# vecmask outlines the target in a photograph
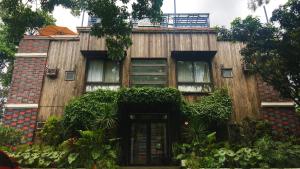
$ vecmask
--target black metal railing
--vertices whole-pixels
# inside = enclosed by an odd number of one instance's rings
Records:
[[[180,13],[174,14],[170,13],[166,13],[162,15],[162,20],[160,23],[156,23],[156,24],[150,22],[149,18],[145,18],[141,20],[135,20],[131,19],[129,20],[133,23],[134,27],[153,27],[151,26],[160,27],[192,27],[209,28],[210,24],[209,13]],[[89,26],[101,21],[98,18],[94,17],[89,17],[88,23],[88,27]]]

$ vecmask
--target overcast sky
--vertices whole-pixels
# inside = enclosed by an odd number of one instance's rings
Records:
[[[262,22],[266,21],[263,8],[262,7],[258,8],[255,12],[252,11],[247,8],[247,0],[177,0],[177,13],[210,13],[210,18],[211,26],[220,25],[224,25],[228,27],[233,19],[237,17],[241,17],[243,18],[251,14],[260,17]],[[70,14],[70,10],[65,9],[61,7],[56,7],[53,14],[57,21],[56,24],[59,26],[65,26],[70,28],[71,30],[76,31],[76,26],[81,26],[81,22],[82,18],[80,17],[75,17]],[[277,8],[281,5],[287,2],[287,0],[272,0],[266,7],[269,18],[271,15],[273,10]],[[174,0],[164,0],[164,3],[162,9],[164,13],[173,13],[174,10],[173,5]],[[85,15],[84,26],[88,25],[87,24],[87,15]]]

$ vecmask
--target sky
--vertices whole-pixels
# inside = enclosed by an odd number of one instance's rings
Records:
[[[229,27],[231,21],[237,17],[241,17],[244,18],[248,15],[252,15],[257,16],[261,19],[262,22],[266,22],[263,6],[259,8],[254,12],[248,9],[247,4],[248,0],[176,0],[177,13],[210,13],[210,20],[211,26],[222,25]],[[65,9],[59,6],[55,8],[53,15],[56,20],[56,25],[61,26],[65,26],[69,28],[74,31],[76,31],[76,27],[81,25],[82,20],[82,16],[78,17],[71,16],[70,10]],[[266,5],[266,9],[269,18],[271,15],[273,10],[277,8],[281,5],[287,2],[289,0],[271,0],[269,4]],[[174,0],[164,0],[162,8],[163,13],[173,13],[174,9]],[[87,25],[88,17],[86,13],[83,26]]]

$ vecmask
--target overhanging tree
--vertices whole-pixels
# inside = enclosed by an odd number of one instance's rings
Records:
[[[273,22],[279,23],[279,28],[271,24],[262,24],[257,18],[249,16],[243,20],[238,18],[232,22],[231,29],[227,30],[224,28],[219,33],[218,39],[222,40],[241,41],[246,43],[246,47],[241,50],[241,53],[245,62],[251,67],[254,73],[259,73],[263,79],[265,81],[274,87],[284,97],[292,98],[299,106],[300,102],[300,28],[300,0],[289,0],[285,5],[274,11],[271,20]]]

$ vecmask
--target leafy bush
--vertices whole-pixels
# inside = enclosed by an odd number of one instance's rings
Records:
[[[15,152],[11,152],[9,155],[17,160],[18,163],[23,167],[29,167],[38,168],[61,167],[61,165],[66,157],[66,152],[56,150],[51,147],[47,146],[36,146],[28,147],[30,146],[27,146],[20,148]]]
[[[181,103],[181,94],[179,90],[172,88],[156,88],[146,87],[144,88],[125,88],[120,90],[118,100],[118,104],[119,108],[123,108],[127,109],[131,107],[146,107],[143,105],[147,105],[147,110],[151,109],[151,107],[157,108],[159,105],[161,109],[168,109],[174,111],[178,111],[180,107]]]
[[[257,141],[254,146],[257,150],[263,157],[263,161],[265,166],[270,167],[286,167],[299,167],[300,165],[300,145],[295,144],[289,141],[282,142],[273,140],[269,137],[266,136],[258,140]]]
[[[203,97],[200,101],[191,105],[192,109],[193,110],[191,115],[193,116],[197,116],[209,123],[218,123],[220,124],[225,123],[230,119],[232,111],[232,103],[230,98],[226,89],[218,89],[213,92],[212,95]]]
[[[20,144],[22,139],[22,132],[10,127],[5,126],[1,124],[0,125],[0,146],[14,146]]]
[[[261,120],[257,120],[248,118],[246,118],[240,123],[231,124],[229,127],[229,141],[235,144],[239,144],[245,146],[251,146],[256,140],[265,136],[270,136],[272,135],[272,131],[271,124],[266,121]]]
[[[188,117],[189,124],[184,128],[184,134],[185,138],[189,141],[197,141],[202,140],[204,136],[210,132],[217,131],[219,128],[226,129],[226,125],[229,120],[231,116],[232,110],[232,103],[230,98],[226,89],[220,89],[216,90],[209,96],[202,97],[200,101],[193,103],[189,103],[183,102],[181,107],[181,111]]]
[[[116,123],[117,109],[116,102],[118,93],[114,91],[104,90],[96,90],[98,91],[88,93],[72,100],[70,102],[65,109],[65,113],[62,120],[63,125],[65,128],[67,136],[79,136],[78,130],[92,130],[99,127],[103,128],[107,127],[108,128],[114,127]]]
[[[63,146],[68,152],[68,163],[73,167],[82,167],[91,168],[96,165],[98,168],[106,168],[113,169],[117,168],[116,160],[117,158],[117,154],[114,146],[113,145],[112,141],[106,141],[103,130],[97,130],[95,131],[80,131],[81,138],[75,139],[70,139],[64,142]]]
[[[44,143],[47,145],[53,146],[57,146],[64,141],[64,134],[62,122],[60,118],[53,116],[51,117],[49,117],[43,127],[43,128],[39,134],[40,137],[43,143]]]

